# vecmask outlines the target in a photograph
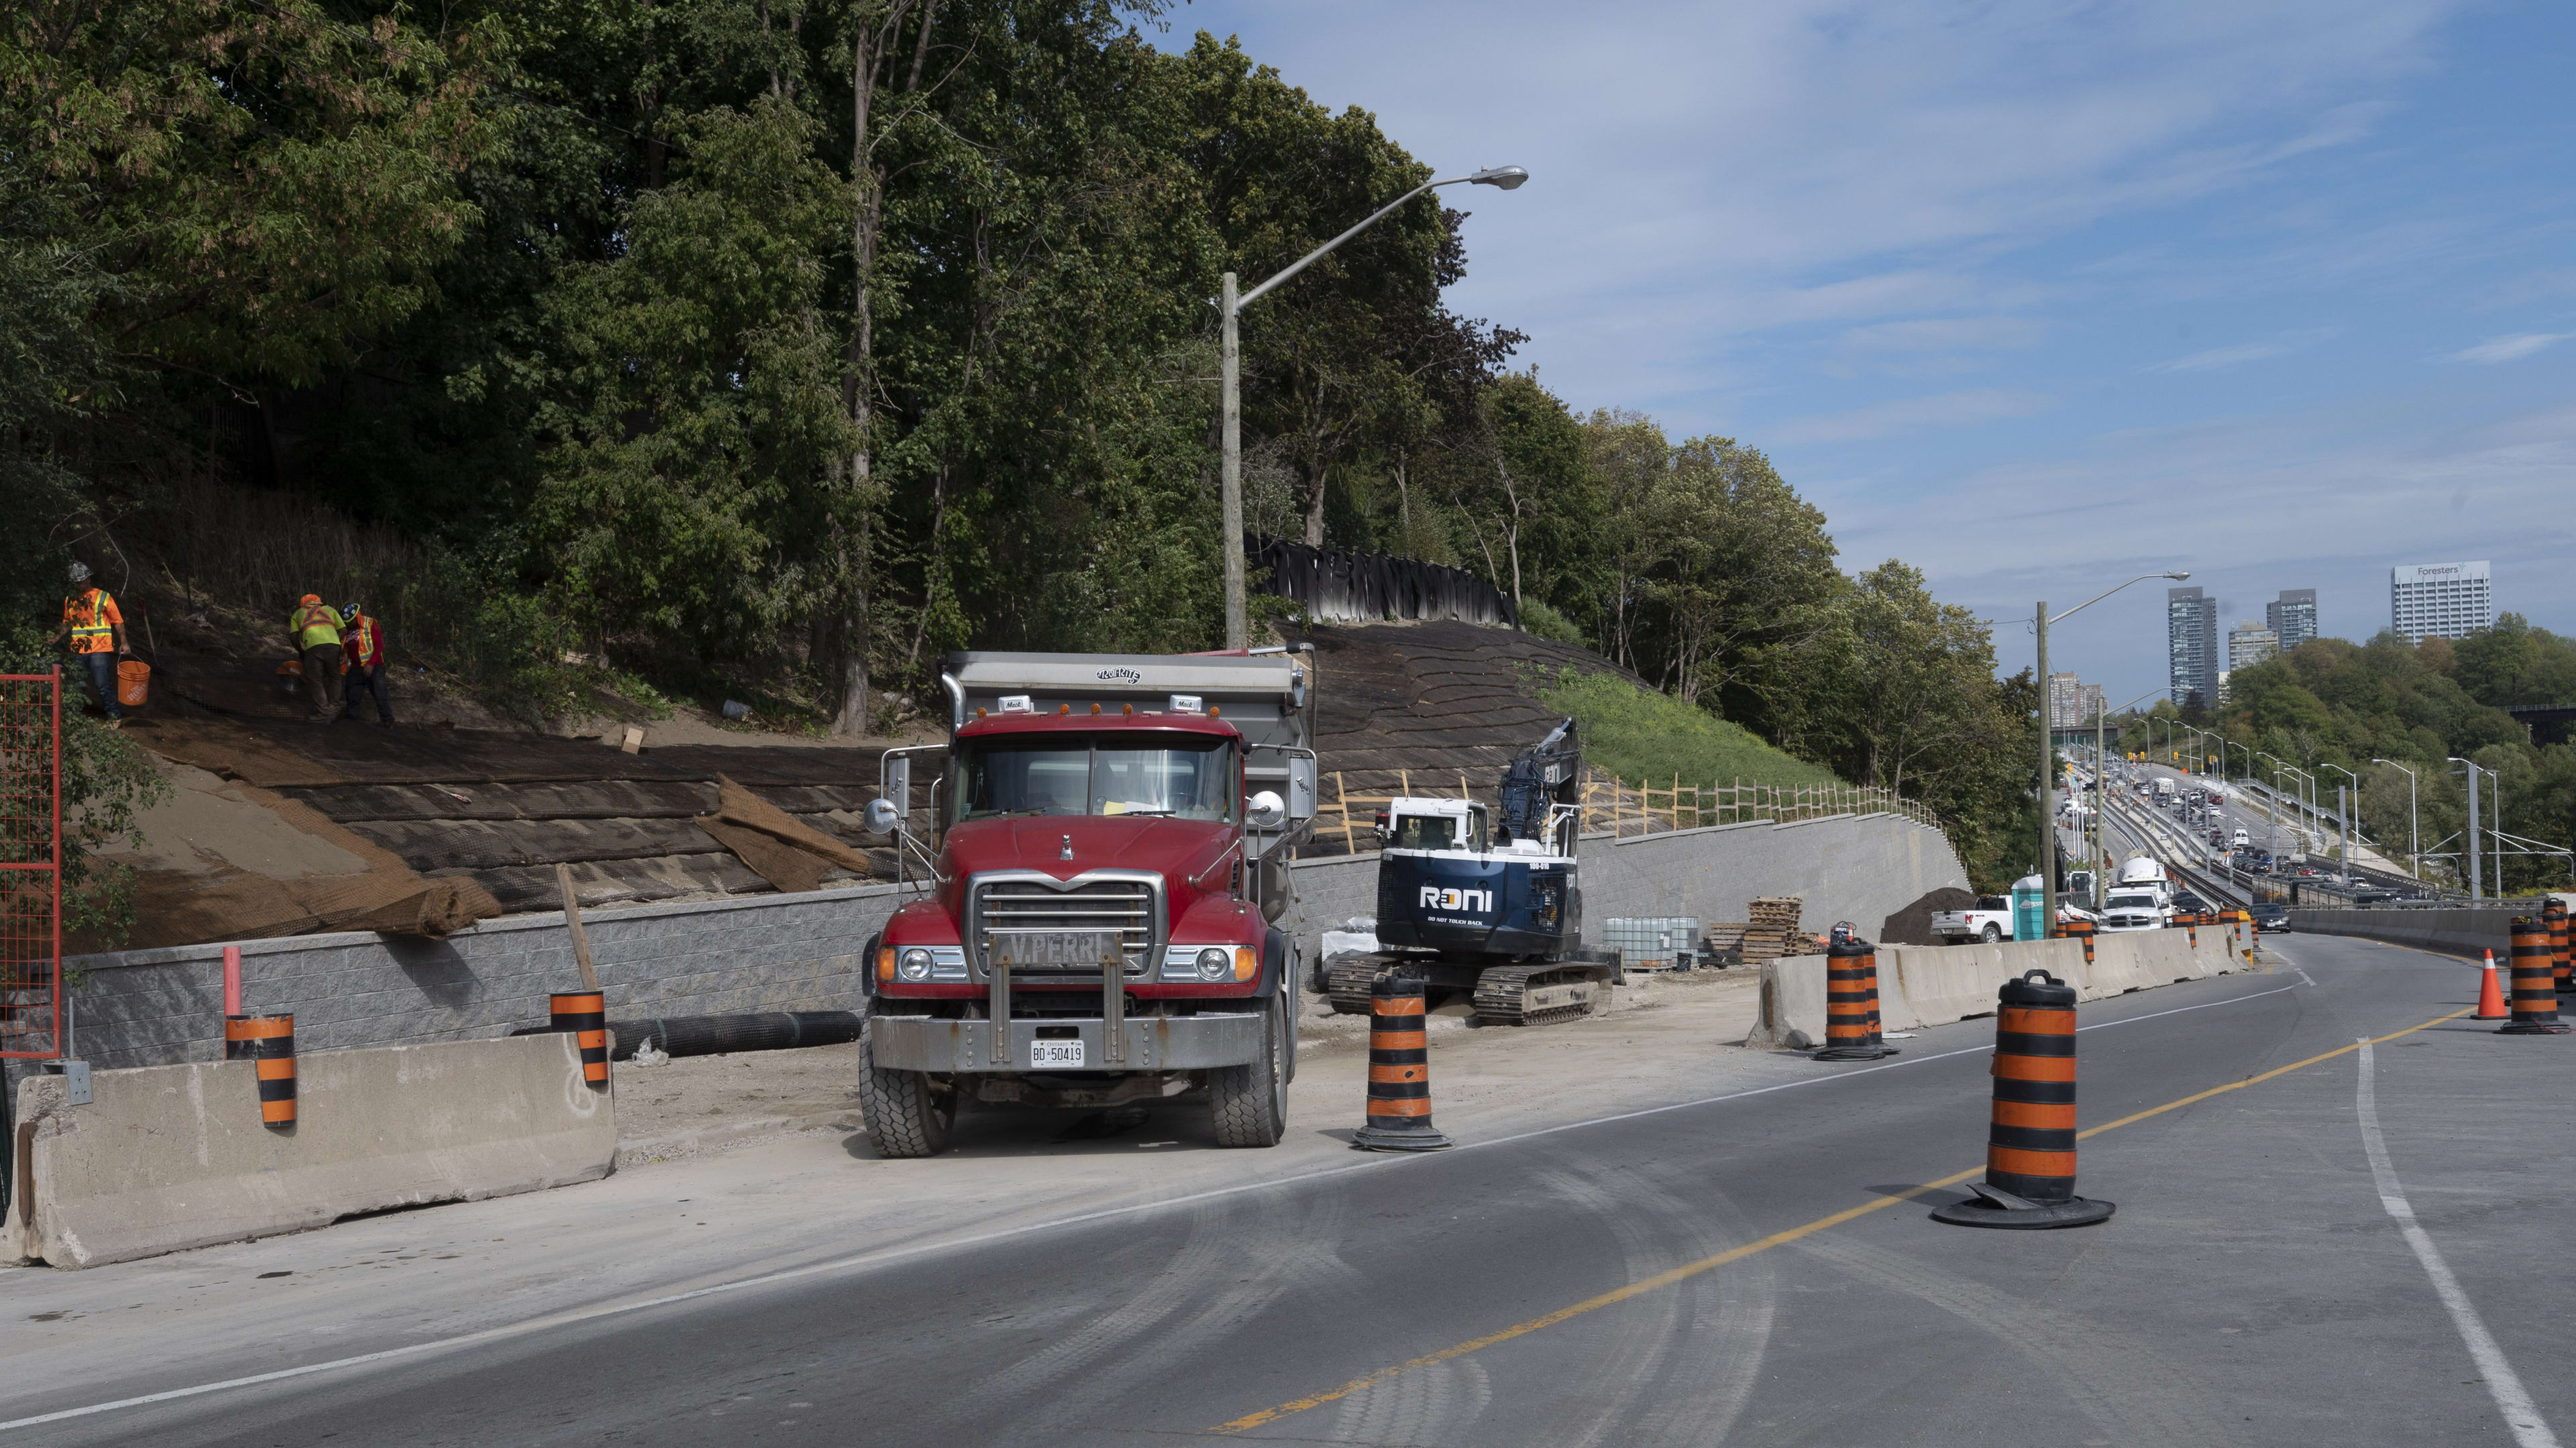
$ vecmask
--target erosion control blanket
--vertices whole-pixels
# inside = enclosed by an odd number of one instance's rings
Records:
[[[790,893],[816,890],[829,870],[840,868],[864,877],[871,873],[866,855],[812,828],[720,773],[718,809],[712,814],[695,817],[694,822],[780,891]]]

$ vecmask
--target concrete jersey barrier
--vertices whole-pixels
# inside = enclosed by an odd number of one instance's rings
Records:
[[[2095,937],[2095,960],[2088,966],[2079,941],[2064,939],[1939,947],[1880,945],[1877,952],[1882,1028],[1908,1031],[1994,1013],[2000,985],[2038,967],[2077,987],[2079,1000],[2096,1000],[2164,985],[2249,969],[2237,927],[2200,926],[2197,947],[2184,929],[2117,933]],[[1798,955],[1764,964],[1758,1020],[1745,1045],[1759,1049],[1806,1049],[1824,1040],[1827,957]]]
[[[613,1097],[586,1084],[574,1036],[549,1034],[503,1039],[315,1052],[298,1056],[299,1119],[288,1129],[263,1127],[252,1060],[96,1071],[90,1104],[71,1105],[62,1076],[30,1076],[19,1086],[16,1179],[0,1256],[79,1268],[323,1226],[350,1214],[442,1201],[480,1199],[598,1179],[610,1173],[617,1143]]]
[[[2477,960],[2492,949],[2501,967],[2509,957],[2510,922],[2516,915],[2537,915],[2543,903],[2536,900],[2526,905],[2444,909],[2303,909],[2291,911],[2292,932],[2359,937]]]

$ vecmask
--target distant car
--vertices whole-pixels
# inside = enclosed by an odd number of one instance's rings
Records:
[[[2290,914],[2286,905],[2275,902],[2262,902],[2251,906],[2249,912],[2257,933],[2287,933],[2291,931]]]
[[[2173,908],[2178,913],[2201,914],[2213,913],[2212,907],[2195,894],[2187,890],[2176,894],[2173,901]]]
[[[2353,899],[2356,904],[2378,904],[2399,899],[2397,892],[2385,889],[2365,888],[2354,893]]]

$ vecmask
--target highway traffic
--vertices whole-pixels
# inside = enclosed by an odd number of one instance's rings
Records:
[[[2545,1423],[2576,1413],[2576,1393],[2550,1368],[2560,1350],[2555,1212],[2576,1178],[2564,1114],[2496,1109],[2576,1088],[2576,1057],[2466,1022],[2476,974],[2459,962],[2365,941],[2315,938],[2284,943],[2271,969],[2087,1005],[2081,1012],[2082,1192],[2118,1204],[2106,1225],[2065,1232],[1972,1232],[1928,1220],[1982,1164],[1991,1021],[1923,1031],[1891,1062],[1852,1068],[1723,1050],[1631,1108],[1514,1131],[1461,1132],[1461,1149],[1421,1159],[1306,1151],[1282,1177],[1034,1215],[977,1192],[916,1197],[908,1229],[725,1260],[702,1248],[683,1275],[631,1293],[551,1275],[542,1294],[495,1280],[516,1306],[474,1331],[448,1332],[384,1306],[281,1327],[279,1299],[242,1293],[189,1319],[184,1363],[123,1353],[109,1295],[92,1294],[91,1353],[57,1354],[7,1389],[0,1443],[251,1444],[326,1442],[1125,1444],[1198,1437],[1397,1444],[2554,1442]],[[154,1263],[74,1276],[112,1296],[111,1273],[150,1279]],[[578,1217],[550,1226],[577,1255]],[[734,1199],[696,1208],[724,1227]],[[1299,1128],[1323,1148],[1349,1133]]]

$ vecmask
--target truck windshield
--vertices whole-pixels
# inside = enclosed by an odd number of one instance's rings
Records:
[[[1165,742],[1139,747],[1123,739],[1113,741],[1058,738],[977,741],[960,746],[954,822],[1027,815],[1141,815],[1231,823],[1237,807],[1232,748],[1225,740]]]

